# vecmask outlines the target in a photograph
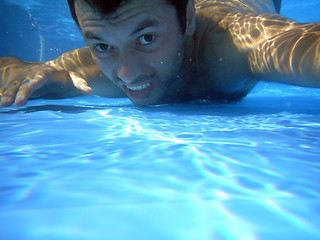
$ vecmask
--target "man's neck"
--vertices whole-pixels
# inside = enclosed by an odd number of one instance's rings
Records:
[[[185,54],[183,64],[181,70],[180,75],[183,79],[185,83],[185,90],[187,91],[188,95],[194,98],[198,95],[195,91],[196,90],[197,74],[197,57],[196,59],[197,54],[194,52],[196,51],[195,46],[195,41],[194,36],[191,36],[187,38],[185,46]]]
[[[168,98],[167,99],[171,102],[183,102],[192,101],[194,98],[192,93],[193,85],[196,75],[196,63],[194,55],[194,41],[193,37],[187,37],[185,44],[184,57],[181,67],[180,71],[175,80],[174,80],[169,88],[171,90],[167,93]]]

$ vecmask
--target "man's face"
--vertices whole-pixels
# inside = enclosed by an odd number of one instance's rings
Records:
[[[178,81],[183,81],[178,77],[183,62],[185,41],[186,37],[182,34],[176,14],[175,8],[165,0],[132,0],[118,8],[116,14],[104,17],[82,0],[76,1],[76,12],[81,29],[90,48],[93,57],[96,63],[104,74],[117,85],[122,88],[134,104],[143,106],[164,103],[171,97],[169,92],[176,92],[175,88],[179,85]]]

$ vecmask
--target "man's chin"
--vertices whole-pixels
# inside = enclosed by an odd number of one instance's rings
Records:
[[[161,101],[159,101],[152,99],[135,99],[129,98],[133,104],[134,104],[141,107],[147,107],[156,105],[160,105],[161,103]]]

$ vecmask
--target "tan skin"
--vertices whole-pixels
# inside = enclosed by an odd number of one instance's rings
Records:
[[[134,0],[118,8],[118,15],[104,17],[81,0],[76,3],[76,11],[80,25],[89,47],[75,50],[64,54],[55,60],[42,63],[29,63],[10,57],[0,59],[1,106],[24,105],[30,97],[49,97],[53,94],[57,97],[70,97],[82,94],[95,94],[107,97],[129,97],[133,103],[142,106],[199,99],[209,99],[219,102],[228,102],[237,101],[245,97],[260,79],[305,87],[320,87],[320,23],[299,24],[276,14],[271,0],[206,1],[202,0],[190,1],[187,9],[186,32],[182,33],[176,16],[175,9],[164,0]]]
[[[174,89],[179,89],[181,78],[177,78],[183,65],[185,44],[187,36],[192,36],[195,29],[194,24],[188,28],[185,35],[181,33],[175,12],[175,9],[164,0],[146,1],[137,0],[118,9],[117,16],[110,16],[109,19],[101,19],[101,16],[88,5],[81,1],[76,3],[76,11],[81,29],[89,46],[92,55],[95,62],[104,74],[107,77],[126,93],[130,98],[132,102],[138,105],[147,105],[165,102],[178,92],[175,91],[168,96],[168,93]],[[153,4],[157,5],[156,9]]]

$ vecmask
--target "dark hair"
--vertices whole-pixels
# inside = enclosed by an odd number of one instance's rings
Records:
[[[94,9],[98,10],[102,15],[108,15],[114,13],[121,5],[126,3],[130,1],[131,0],[83,0],[86,2]],[[183,33],[185,32],[186,28],[186,12],[188,1],[189,0],[166,0],[175,7],[177,13],[177,17],[181,28]],[[78,1],[76,0],[67,0],[69,5],[70,10],[72,17],[79,27],[79,23],[76,15],[75,8],[75,1]]]

